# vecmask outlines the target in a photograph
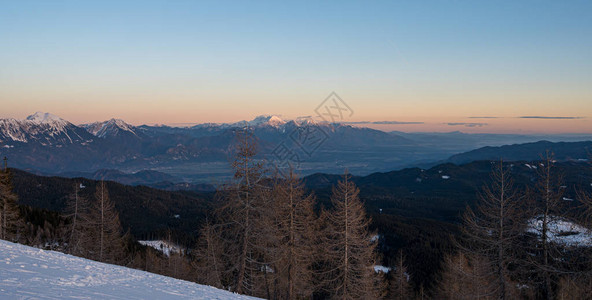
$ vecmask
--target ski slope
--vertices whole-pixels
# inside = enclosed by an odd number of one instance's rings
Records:
[[[133,269],[101,263],[52,251],[48,251],[0,240],[0,299],[217,299],[221,300],[232,299],[254,299],[214,288]]]

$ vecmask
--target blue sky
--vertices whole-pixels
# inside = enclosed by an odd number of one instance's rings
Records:
[[[530,130],[542,126],[551,130],[575,131],[590,124],[587,119],[592,116],[592,1],[515,1],[501,2],[469,1],[325,1],[321,2],[211,1],[0,1],[0,38],[0,103],[5,104],[0,117],[22,117],[36,110],[47,110],[77,122],[120,117],[133,123],[220,122],[251,118],[259,114],[280,114],[290,118],[308,114],[332,91],[337,92],[356,112],[351,121],[422,121],[425,125],[404,127],[410,130],[450,130],[445,123],[460,122],[471,116],[501,116],[498,121],[489,121],[488,126],[465,129],[488,131]],[[514,118],[527,115],[583,117],[575,120],[534,120]]]

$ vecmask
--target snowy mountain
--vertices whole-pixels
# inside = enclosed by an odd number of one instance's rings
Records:
[[[52,174],[79,172],[92,173],[101,169],[112,169],[130,173],[146,170],[160,171],[183,179],[189,182],[229,176],[228,161],[236,141],[236,131],[248,126],[257,138],[258,158],[266,160],[276,165],[287,165],[285,161],[288,157],[303,176],[317,172],[330,173],[340,173],[347,169],[353,173],[361,175],[442,161],[459,152],[459,148],[445,145],[441,142],[444,137],[436,139],[431,135],[402,135],[346,124],[319,122],[308,116],[287,121],[276,115],[261,115],[249,121],[219,124],[207,123],[188,127],[154,126],[133,126],[119,119],[115,119],[77,126],[50,113],[35,113],[24,120],[0,119],[0,157],[7,156],[12,167]],[[549,149],[549,145],[544,144],[536,150],[528,149],[529,155],[539,156],[540,149]],[[573,148],[570,153],[583,148],[577,145],[564,144],[564,148]],[[557,156],[563,152],[553,148]],[[480,154],[477,159],[485,159]],[[475,160],[472,155],[468,161]]]
[[[221,300],[240,299],[257,299],[228,292],[211,287],[133,269],[101,263],[52,251],[48,251],[0,240],[0,295],[1,299],[63,299],[67,298],[76,299],[217,299]]]
[[[144,170],[164,171],[169,174],[192,181],[200,178],[213,176],[222,178],[228,175],[228,158],[232,153],[236,137],[236,131],[248,126],[257,138],[259,158],[271,161],[283,159],[277,155],[281,147],[291,153],[289,157],[300,162],[300,172],[307,175],[316,172],[341,173],[346,168],[359,174],[366,174],[376,171],[385,171],[408,165],[420,159],[435,161],[447,158],[454,153],[435,147],[425,147],[403,137],[368,128],[361,128],[346,124],[318,122],[308,116],[287,121],[276,115],[261,115],[249,121],[220,124],[209,123],[188,127],[152,126],[143,125],[136,127],[117,119],[77,126],[56,116],[46,113],[37,113],[24,120],[5,119],[0,121],[0,156],[7,156],[12,167],[54,174],[77,172],[91,173],[101,169],[116,169],[129,174]]]
[[[112,119],[102,122],[97,122],[89,124],[84,124],[80,126],[86,129],[90,133],[97,137],[101,138],[121,136],[132,136],[139,137],[139,135],[136,131],[138,130],[133,126],[120,119]]]
[[[189,129],[211,129],[209,130],[216,129],[242,128],[247,127],[253,128],[270,127],[279,128],[289,122],[284,120],[279,116],[275,115],[260,115],[249,121],[245,120],[240,121],[232,123],[205,123],[199,124],[189,127]]]
[[[91,143],[94,137],[85,130],[76,126],[69,122],[54,115],[47,113],[38,112],[29,116],[25,120],[7,119],[0,119],[0,144],[9,145],[12,143],[37,143],[44,146],[54,146],[59,147],[69,144],[74,144]]]
[[[268,126],[277,128],[287,123],[280,117],[276,115],[261,115],[250,121],[242,121],[232,124],[231,128],[232,127],[243,127],[247,126],[252,127],[261,127]]]

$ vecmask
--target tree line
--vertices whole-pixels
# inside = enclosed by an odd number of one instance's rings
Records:
[[[537,165],[537,175],[533,185],[521,191],[514,186],[511,176],[512,165],[501,161],[495,164],[489,186],[484,187],[476,207],[467,207],[463,217],[462,235],[456,239],[457,248],[454,254],[448,256],[445,260],[439,288],[433,295],[448,299],[588,299],[592,290],[592,260],[591,243],[592,197],[583,188],[579,190],[577,202],[563,196],[566,186],[562,186],[562,176],[555,171],[552,153],[547,153]],[[575,236],[577,229],[585,234],[577,239],[569,240],[569,236]],[[569,227],[584,225],[583,230]]]

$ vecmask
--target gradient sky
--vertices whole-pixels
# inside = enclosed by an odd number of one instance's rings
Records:
[[[290,118],[314,114],[314,109],[334,90],[355,112],[347,121],[356,122],[399,121],[419,124],[366,125],[386,130],[545,133],[592,132],[592,1],[314,1],[309,2],[263,1],[91,1],[0,1],[0,117],[23,118],[36,111],[48,111],[76,123],[121,118],[133,124],[227,122],[253,118],[261,114],[277,114]]]

